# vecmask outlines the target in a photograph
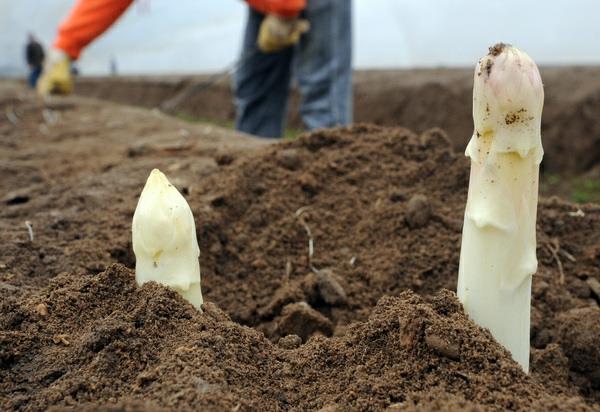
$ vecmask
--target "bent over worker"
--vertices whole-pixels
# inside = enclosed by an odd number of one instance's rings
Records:
[[[265,137],[280,137],[284,130],[288,96],[293,76],[295,77],[302,96],[300,112],[308,129],[350,124],[352,115],[351,90],[351,0],[247,0],[249,8],[242,53],[234,79],[235,101],[237,109],[236,126],[240,131]],[[70,71],[70,62],[77,59],[84,48],[113,24],[131,4],[134,0],[78,0],[65,21],[60,25],[57,36],[45,64],[43,73],[38,83],[38,90],[42,95],[71,93],[73,87]]]
[[[280,137],[283,133],[287,109],[288,96],[293,76],[297,82],[301,95],[300,112],[307,129],[330,127],[349,124],[352,120],[351,54],[352,44],[351,15],[351,0],[249,0],[248,17],[243,43],[242,56],[234,79],[235,101],[237,109],[236,128],[243,132],[266,137]]]

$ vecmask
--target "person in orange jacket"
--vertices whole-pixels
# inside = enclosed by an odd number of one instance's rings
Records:
[[[351,119],[351,17],[349,0],[308,0],[279,0],[246,0],[249,6],[249,15],[245,33],[242,57],[234,80],[238,130],[266,137],[279,137],[283,132],[286,105],[293,65],[303,98],[301,110],[305,122],[310,129],[350,123]],[[70,62],[78,58],[85,47],[110,27],[132,4],[133,0],[78,0],[67,18],[60,26],[37,86],[38,92],[43,95],[54,94],[68,94],[74,89],[70,71]]]
[[[133,0],[78,0],[66,19],[59,26],[57,35],[45,62],[43,72],[38,82],[37,87],[38,92],[43,95],[56,94],[68,94],[72,92],[73,84],[70,65],[71,61],[77,60],[85,47],[110,27],[125,11],[132,4]]]

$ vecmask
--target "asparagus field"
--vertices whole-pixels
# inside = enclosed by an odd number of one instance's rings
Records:
[[[14,82],[0,82],[0,410],[72,410],[139,411],[188,410],[221,411],[473,410],[600,411],[600,204],[574,204],[556,197],[540,199],[537,224],[537,271],[532,281],[530,374],[526,374],[488,331],[469,320],[456,296],[461,237],[469,179],[469,161],[441,128],[416,133],[406,128],[364,124],[303,134],[296,139],[273,144],[209,124],[191,123],[151,110],[78,97],[41,100]],[[154,167],[162,170],[188,203],[195,219],[202,277],[203,312],[198,311],[174,291],[152,282],[136,286],[131,222],[143,185]]]

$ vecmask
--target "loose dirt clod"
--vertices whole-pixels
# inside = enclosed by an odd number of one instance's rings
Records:
[[[425,338],[425,343],[432,349],[441,355],[449,358],[455,360],[459,360],[460,356],[460,348],[458,344],[452,342],[448,342],[444,337],[439,335],[435,333],[426,333]]]
[[[290,170],[297,170],[301,168],[302,162],[299,153],[297,149],[285,149],[280,152],[278,156],[278,161],[281,166]]]
[[[591,308],[583,308],[573,309],[561,315],[560,318],[561,326],[559,332],[561,345],[570,362],[572,369],[587,376],[594,387],[600,388],[600,308]]]
[[[301,346],[302,342],[302,338],[297,335],[288,335],[279,339],[278,344],[280,348],[292,350],[290,349],[295,349]]]
[[[500,42],[490,47],[488,53],[493,56],[497,56],[501,54],[503,50],[507,47],[511,47],[509,46],[511,45]]]
[[[336,305],[345,304],[347,301],[347,296],[345,290],[341,285],[333,271],[329,269],[322,269],[317,274],[319,293],[324,302],[330,305]]]
[[[431,214],[431,207],[427,197],[423,195],[417,194],[410,198],[407,205],[406,217],[406,221],[409,227],[414,229],[419,228],[425,226],[428,222],[430,218]]]
[[[586,283],[590,288],[592,292],[600,304],[600,283],[597,279],[593,278],[587,278]]]
[[[275,336],[298,335],[304,342],[314,333],[319,332],[327,336],[331,335],[333,331],[333,326],[330,320],[328,319],[305,302],[300,302],[287,305],[283,308],[280,316],[275,319],[274,330],[271,335]]]

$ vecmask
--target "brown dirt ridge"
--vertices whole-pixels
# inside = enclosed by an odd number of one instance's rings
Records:
[[[7,410],[280,410],[600,410],[600,208],[596,205],[575,205],[556,199],[541,200],[538,225],[538,274],[534,277],[532,307],[532,373],[527,377],[486,331],[471,323],[454,296],[469,165],[440,128],[417,134],[407,129],[366,125],[313,132],[291,142],[270,145],[214,127],[187,124],[154,112],[77,98],[42,102],[17,89],[9,89],[0,109],[15,113],[19,123],[0,122],[1,187],[0,235],[0,409]],[[188,200],[196,218],[205,299],[204,312],[200,314],[175,293],[154,283],[135,287],[130,239],[130,221],[145,179],[153,167],[162,169]],[[309,239],[313,240],[314,255],[308,256]],[[30,239],[25,221],[32,227],[35,238]]]
[[[434,127],[440,127],[446,131],[456,151],[463,151],[473,132],[472,103],[473,68],[449,69],[383,70],[359,71],[354,73],[354,117],[356,122],[364,122],[387,126],[401,125],[419,133]],[[545,100],[542,121],[542,132],[545,154],[543,170],[549,173],[585,173],[596,169],[592,175],[597,177],[600,169],[600,128],[596,118],[600,108],[600,70],[598,67],[540,67],[545,91]],[[169,77],[80,78],[75,90],[82,95],[149,107],[157,107],[197,84],[201,84],[212,78],[208,77]],[[177,110],[182,116],[231,124],[236,116],[229,78],[223,79],[182,100]],[[299,95],[295,93],[290,104],[288,124],[295,129],[302,129],[302,122],[298,114]]]
[[[93,410],[118,402],[123,410],[136,406],[148,410],[174,409],[217,410],[377,410],[399,408],[417,410],[438,404],[482,409],[592,410],[573,394],[552,394],[539,382],[527,377],[492,338],[466,318],[454,294],[445,290],[427,302],[410,291],[381,299],[366,322],[356,323],[348,333],[336,338],[315,337],[300,347],[278,346],[265,339],[261,333],[233,322],[213,304],[207,302],[201,315],[173,292],[152,283],[136,288],[132,272],[121,265],[112,265],[104,273],[76,277],[66,273],[54,278],[42,292],[18,303],[11,312],[12,316],[1,316],[3,326],[1,361],[3,384],[12,394],[1,403],[6,410],[19,409],[42,410],[52,406],[76,406]]]

